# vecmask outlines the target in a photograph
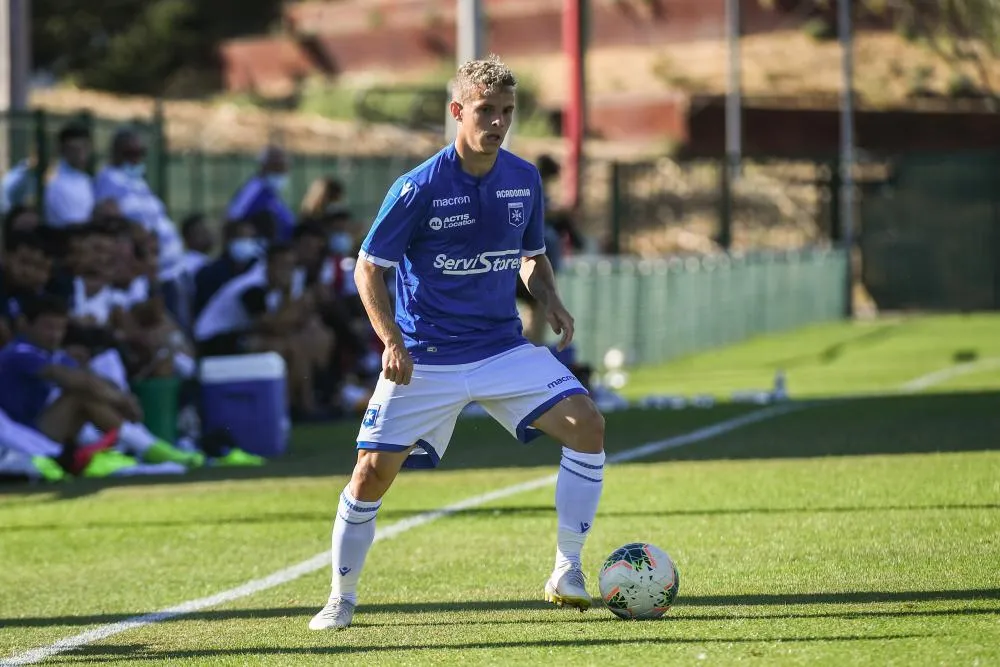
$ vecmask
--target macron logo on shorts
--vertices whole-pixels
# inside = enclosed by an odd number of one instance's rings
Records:
[[[574,375],[567,375],[569,376],[564,376],[553,381],[547,384],[547,388],[552,389],[564,383],[572,381],[576,379]]]

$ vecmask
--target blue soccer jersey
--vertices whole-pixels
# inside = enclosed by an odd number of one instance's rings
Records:
[[[20,339],[5,346],[0,352],[0,407],[13,421],[32,427],[47,405],[54,384],[38,375],[48,365],[77,366],[71,357],[60,351],[50,352]]]
[[[384,267],[396,267],[396,319],[408,350],[418,364],[451,365],[475,362],[525,343],[515,301],[516,287],[522,259],[544,253],[544,203],[540,177],[535,166],[502,149],[492,170],[480,178],[464,173],[454,146],[449,146],[398,180],[392,185],[362,246],[361,258]]]

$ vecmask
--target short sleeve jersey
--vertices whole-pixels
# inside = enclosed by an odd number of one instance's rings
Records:
[[[29,426],[33,426],[47,404],[54,385],[38,375],[47,366],[52,365],[77,366],[70,356],[61,351],[51,352],[36,346],[22,339],[18,339],[4,347],[0,352],[0,407],[13,421]]]
[[[377,265],[396,268],[396,320],[415,363],[427,365],[458,365],[478,361],[525,343],[515,301],[517,281],[522,258],[544,254],[544,203],[540,177],[533,164],[501,149],[492,170],[482,177],[475,177],[463,171],[453,144],[397,180],[391,187],[362,246],[360,257]]]

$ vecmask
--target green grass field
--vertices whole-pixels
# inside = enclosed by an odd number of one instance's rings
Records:
[[[44,664],[291,665],[318,664],[720,664],[984,665],[1000,663],[1000,372],[987,361],[1000,353],[1000,317],[947,317],[819,327],[753,342],[633,373],[629,392],[719,392],[768,385],[778,364],[787,371],[793,397],[840,396],[840,400],[802,402],[793,410],[709,439],[608,468],[602,506],[584,557],[594,593],[596,569],[604,556],[625,541],[647,540],[671,552],[681,572],[680,594],[667,619],[649,622],[621,622],[599,606],[585,614],[548,607],[539,600],[554,552],[553,487],[543,486],[467,509],[377,542],[368,559],[355,626],[338,633],[311,633],[305,625],[326,599],[329,574],[325,567],[251,595],[88,642],[48,658]],[[291,456],[256,471],[201,471],[176,480],[78,481],[59,487],[0,487],[0,661],[90,630],[237,587],[316,556],[327,548],[336,499],[352,465],[355,424],[300,428]],[[488,420],[464,420],[439,471],[406,473],[398,480],[378,516],[381,529],[460,500],[554,474],[559,451],[551,442],[522,447]],[[608,452],[620,452],[762,410],[755,406],[723,405],[679,411],[629,410],[608,415]],[[973,358],[983,361],[916,393],[859,398],[845,396],[894,390],[913,379]]]

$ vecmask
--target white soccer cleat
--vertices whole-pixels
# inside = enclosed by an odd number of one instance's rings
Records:
[[[585,577],[579,565],[572,565],[566,568],[554,571],[545,585],[545,600],[561,607],[566,606],[578,608],[581,612],[590,608],[592,604],[592,599],[586,589]]]
[[[312,618],[309,624],[309,629],[316,630],[343,629],[351,625],[356,605],[348,600],[335,595],[331,595],[325,607]]]

